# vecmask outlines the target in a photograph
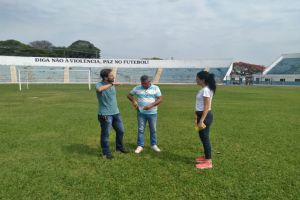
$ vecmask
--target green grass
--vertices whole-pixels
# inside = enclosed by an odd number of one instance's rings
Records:
[[[201,153],[200,142],[193,124],[195,97],[198,86],[160,86],[165,99],[159,108],[158,123],[158,141],[162,152],[158,154],[149,150],[149,129],[145,138],[146,150],[140,155],[135,155],[137,125],[135,112],[131,107],[126,97],[132,86],[119,86],[118,91],[118,101],[125,128],[124,143],[131,153],[126,155],[114,153],[115,159],[111,161],[100,158],[99,137],[99,129],[97,119],[97,101],[94,91],[88,91],[85,85],[31,85],[29,90],[18,91],[18,85],[0,85],[0,199],[198,199],[297,199],[300,195],[300,87],[241,87],[219,86],[213,104],[214,120],[211,131],[211,139],[213,150],[213,169],[201,171],[194,168],[194,158]],[[114,143],[115,135],[113,131],[110,138],[111,150],[115,150]]]

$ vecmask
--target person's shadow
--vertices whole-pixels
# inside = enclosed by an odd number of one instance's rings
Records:
[[[99,156],[100,154],[100,150],[97,148],[90,147],[89,145],[83,144],[71,144],[63,146],[63,149],[65,152],[73,154],[73,153],[82,154],[93,156]]]
[[[157,158],[161,159],[165,161],[172,162],[176,163],[176,162],[188,164],[193,164],[194,162],[194,157],[190,156],[188,156],[176,153],[177,152],[172,152],[168,150],[164,149],[162,149],[162,151],[158,153],[156,152],[150,152],[150,154],[153,158]]]
[[[140,154],[135,154],[134,151],[135,147],[136,149],[136,144],[130,143],[126,143],[128,144],[125,144],[126,149],[129,150],[131,155],[134,156],[141,156],[146,155],[152,157],[150,158],[158,159],[156,158],[166,161],[176,163],[194,164],[194,157],[192,156],[187,156],[179,153],[173,152],[167,149],[162,149],[162,151],[158,153],[159,152],[155,152],[151,149],[148,149]],[[73,154],[82,154],[92,156],[100,156],[102,151],[98,148],[92,147],[88,145],[84,144],[70,144],[68,145],[63,146],[63,150],[68,153]],[[147,147],[145,148],[149,148],[151,147]]]

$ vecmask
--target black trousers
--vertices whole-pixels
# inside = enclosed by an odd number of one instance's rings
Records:
[[[211,146],[209,136],[210,131],[210,127],[213,121],[213,115],[211,111],[210,110],[207,114],[206,119],[205,117],[204,123],[206,126],[206,128],[199,131],[199,136],[201,141],[203,145],[205,157],[207,159],[211,159]],[[198,124],[200,120],[203,113],[202,111],[196,111],[197,118],[197,122]]]

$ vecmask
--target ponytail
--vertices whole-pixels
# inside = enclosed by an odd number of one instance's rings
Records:
[[[213,92],[214,94],[216,91],[216,83],[214,74],[210,73],[208,75],[208,81],[207,82],[208,86]]]
[[[204,80],[205,86],[206,84],[209,88],[209,89],[213,91],[214,94],[216,91],[216,84],[215,77],[213,73],[210,73],[206,71],[202,71],[197,73],[197,77],[202,80]]]

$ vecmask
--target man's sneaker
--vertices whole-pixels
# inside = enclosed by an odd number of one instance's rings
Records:
[[[205,156],[202,156],[198,157],[194,160],[199,163],[203,162],[207,161],[206,160]]]
[[[158,148],[158,146],[157,145],[154,145],[150,147],[155,151],[158,152],[162,151]]]
[[[196,168],[201,169],[208,169],[212,168],[212,162],[210,161],[206,161],[202,163],[200,163],[195,165]]]
[[[117,149],[116,151],[120,153],[124,153],[125,154],[130,152],[128,151],[127,150],[123,148],[124,149]]]
[[[105,154],[104,153],[103,158],[109,159],[110,160],[114,158],[112,155],[113,154]]]
[[[140,153],[143,151],[143,147],[142,146],[138,146],[135,151],[135,153],[139,154]]]

